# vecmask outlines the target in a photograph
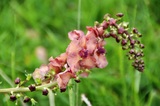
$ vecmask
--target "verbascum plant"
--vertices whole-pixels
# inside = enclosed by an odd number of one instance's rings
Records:
[[[10,93],[10,100],[13,101],[17,100],[18,98],[23,97],[24,99],[24,103],[32,101],[32,105],[36,103],[34,99],[27,96],[22,94],[22,92],[26,92],[30,91],[33,92],[37,90],[41,90],[43,95],[47,95],[48,93],[48,89],[54,90],[52,91],[57,93],[58,89],[61,92],[65,92],[67,88],[69,80],[73,78],[76,82],[80,82],[80,78],[83,77],[87,77],[89,74],[92,68],[104,68],[107,66],[108,62],[106,58],[107,53],[106,52],[105,47],[106,43],[105,39],[111,38],[115,39],[117,43],[121,45],[123,50],[127,50],[128,51],[127,55],[129,60],[133,60],[132,65],[137,71],[143,72],[145,67],[143,59],[144,54],[143,51],[144,46],[140,41],[140,37],[142,37],[142,34],[135,28],[131,29],[130,30],[128,26],[129,24],[130,23],[121,21],[122,16],[124,15],[122,13],[118,13],[115,18],[110,17],[109,13],[104,16],[104,20],[100,23],[95,21],[95,25],[93,27],[89,26],[85,27],[87,28],[87,32],[86,35],[83,31],[79,30],[75,30],[68,32],[68,36],[71,41],[67,48],[65,52],[54,58],[52,57],[49,58],[49,63],[46,65],[41,65],[40,68],[36,68],[33,74],[28,74],[25,81],[21,81],[20,78],[15,79],[15,84],[17,84],[17,88],[12,88],[0,89],[0,93]],[[35,84],[28,85],[28,87],[24,87],[23,85],[31,79],[32,78],[33,78],[35,82]]]

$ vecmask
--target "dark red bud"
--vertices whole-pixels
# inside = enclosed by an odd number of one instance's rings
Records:
[[[14,82],[16,83],[14,84],[19,84],[20,82],[20,78],[16,78]]]
[[[15,95],[10,95],[10,99],[11,101],[15,101],[17,99]]]
[[[123,39],[122,38],[121,45],[123,46],[127,44],[127,40]]]
[[[130,54],[134,54],[135,50],[134,52],[134,49],[131,49],[129,52]]]
[[[121,27],[119,28],[118,29],[118,34],[123,34],[125,31],[126,30],[122,27]]]
[[[102,25],[103,29],[104,30],[108,28],[109,24],[109,22],[103,21]]]
[[[138,32],[139,31],[135,28],[133,28],[133,33],[137,34]]]
[[[48,91],[49,90],[45,89],[42,91],[42,95],[46,95],[44,96],[48,95]]]
[[[111,35],[110,34],[106,34],[105,33],[104,38],[109,38]]]
[[[80,83],[80,79],[75,79],[75,82]]]
[[[66,88],[61,88],[60,90],[61,92],[65,92],[66,90]]]
[[[120,38],[116,37],[116,42],[119,43],[120,42]]]
[[[111,26],[115,26],[116,24],[116,20],[112,18],[109,19],[109,23]]]
[[[135,44],[135,40],[131,39],[130,42],[131,45],[134,45]]]
[[[22,101],[25,103],[29,102],[30,100],[31,99],[27,97]]]
[[[29,88],[31,92],[35,91],[36,89],[37,88],[33,85],[30,85]]]
[[[114,38],[117,38],[116,34],[115,34],[111,32],[110,35],[111,36]]]
[[[122,13],[117,13],[116,16],[119,17],[123,17],[125,15]]]

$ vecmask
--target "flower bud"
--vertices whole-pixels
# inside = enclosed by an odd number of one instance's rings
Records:
[[[26,98],[22,101],[25,103],[29,102],[30,100],[30,98],[28,97],[24,97]]]
[[[135,40],[131,39],[130,42],[131,45],[134,45],[135,44]]]
[[[123,13],[119,13],[115,15],[118,17],[123,17],[125,15]]]
[[[30,85],[29,88],[30,91],[32,92],[36,90],[36,87],[34,85]]]
[[[137,37],[142,37],[142,34],[140,33],[136,34],[139,36]]]
[[[119,27],[121,28],[118,28],[118,34],[123,34],[125,31],[123,27]]]
[[[131,54],[134,54],[135,53],[134,49],[132,49],[128,52]]]
[[[143,50],[144,46],[143,43],[142,45],[141,43],[140,46]]]
[[[108,28],[109,24],[108,22],[104,21],[103,20],[102,26],[104,30]]]
[[[15,101],[17,99],[15,95],[10,95],[10,99],[11,101]]]
[[[19,84],[20,82],[20,78],[16,78],[14,82],[16,83],[14,84]]]
[[[127,44],[127,40],[123,39],[122,38],[121,45],[123,46]]]
[[[60,90],[61,92],[65,92],[66,90],[66,88],[61,88]]]
[[[48,91],[49,90],[45,89],[42,91],[42,95],[48,96],[46,95],[48,95]]]
[[[133,33],[137,34],[138,32],[139,31],[135,28],[133,28]]]
[[[116,24],[116,20],[112,18],[109,19],[109,23],[111,26],[115,26]]]

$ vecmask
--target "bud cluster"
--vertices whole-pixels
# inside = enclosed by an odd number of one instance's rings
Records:
[[[104,20],[101,25],[103,26],[103,27],[106,31],[107,32],[103,34],[104,38],[108,38],[111,37],[115,39],[117,43],[121,43],[122,49],[124,50],[128,50],[128,54],[127,55],[129,60],[133,60],[133,62],[132,64],[134,68],[141,72],[143,71],[145,66],[144,67],[144,62],[142,58],[143,58],[144,54],[143,51],[144,45],[140,42],[139,38],[143,36],[142,35],[136,28],[133,28],[130,32],[128,25],[130,24],[126,22],[121,22],[121,17],[122,19],[123,15],[122,13],[118,13],[116,16],[119,18],[117,19],[111,18],[109,14],[105,15]]]

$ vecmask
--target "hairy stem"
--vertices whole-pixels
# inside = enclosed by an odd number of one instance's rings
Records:
[[[25,92],[30,92],[29,88],[27,87],[20,87],[18,88],[12,88],[0,89],[0,93],[8,93],[12,92],[16,93]],[[45,88],[49,88],[54,86],[58,83],[57,82],[53,82],[51,83],[45,84],[38,86],[36,86],[36,90],[43,90]]]

